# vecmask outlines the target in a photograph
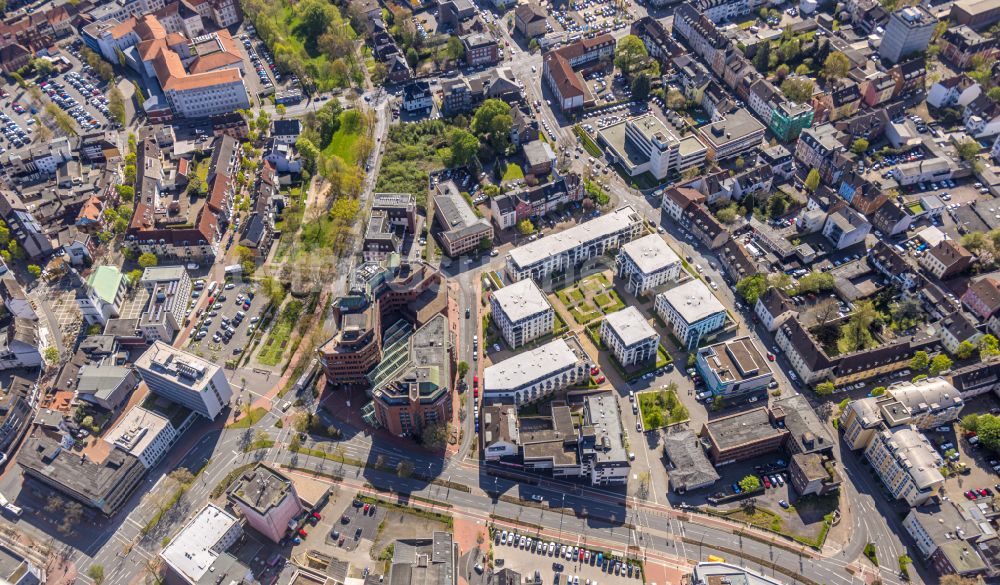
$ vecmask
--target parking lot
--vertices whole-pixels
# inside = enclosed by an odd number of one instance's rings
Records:
[[[385,517],[386,512],[384,508],[373,504],[368,504],[356,499],[338,513],[331,528],[326,536],[326,541],[329,545],[339,547],[347,551],[355,551],[364,540],[373,543],[378,533],[378,527]]]
[[[238,36],[245,53],[245,57],[253,67],[256,74],[256,79],[248,73],[246,77],[248,83],[255,91],[251,93],[267,92],[274,89],[281,84],[283,78],[279,72],[275,69],[273,57],[268,50],[266,46],[256,35],[253,25],[247,23],[244,32]]]
[[[627,11],[617,8],[614,2],[607,0],[587,0],[568,3],[562,10],[552,10],[551,15],[558,25],[571,36],[567,39],[572,42],[575,36],[593,33],[598,34],[623,29],[628,26],[631,16]],[[549,25],[549,33],[554,29]]]
[[[592,585],[599,582],[621,584],[642,582],[642,571],[637,561],[625,561],[619,556],[614,558],[609,552],[586,549],[586,535],[564,535],[565,544],[552,541],[538,541],[528,534],[507,533],[502,530],[495,530],[493,536],[493,553],[495,570],[509,568],[518,572],[529,582],[559,585]],[[568,543],[575,541],[576,545]]]
[[[198,299],[203,295],[207,295],[211,303],[190,316],[196,322],[187,348],[192,351],[212,352],[228,359],[238,357],[246,347],[249,339],[256,331],[259,323],[261,310],[267,305],[265,300],[256,297],[253,285],[229,283],[221,285],[221,290],[211,290],[211,285],[202,280],[202,288],[197,288],[197,283],[192,293],[192,302],[189,307],[197,305]]]

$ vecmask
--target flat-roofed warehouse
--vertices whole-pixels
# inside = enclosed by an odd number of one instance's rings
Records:
[[[745,460],[780,449],[790,431],[773,424],[770,414],[765,407],[755,409],[711,420],[703,424],[700,434],[701,439],[709,441],[709,456],[715,465]]]

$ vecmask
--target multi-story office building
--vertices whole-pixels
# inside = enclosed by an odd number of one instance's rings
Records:
[[[770,82],[766,80],[757,80],[750,88],[748,98],[748,105],[765,123],[779,139],[785,141],[797,138],[801,131],[810,126],[814,116],[814,111],[811,105],[805,103],[797,104],[784,98],[783,94]]]
[[[910,54],[926,51],[939,20],[920,5],[904,7],[892,13],[886,26],[884,35],[879,46],[879,56],[883,59],[887,60],[894,64]]]
[[[167,582],[185,585],[199,585],[204,583],[228,580],[235,581],[242,580],[250,569],[226,551],[240,540],[243,535],[242,522],[222,508],[210,503],[203,509],[178,533],[174,536],[160,554],[166,568]]]
[[[638,296],[669,282],[676,281],[681,271],[680,259],[660,235],[650,234],[627,243],[621,247],[616,260],[618,277],[625,281],[625,287],[631,293]]]
[[[702,337],[720,329],[724,326],[727,314],[724,306],[700,279],[694,279],[668,291],[657,294],[654,303],[654,309],[661,318],[671,326],[678,339],[689,349],[696,347]]]
[[[789,430],[773,422],[767,408],[761,407],[710,420],[704,423],[699,434],[703,441],[707,441],[709,458],[717,466],[726,463],[737,462],[775,451],[781,447],[789,434]]]
[[[381,362],[368,376],[372,403],[362,409],[363,417],[372,424],[377,424],[395,435],[417,435],[429,425],[446,423],[450,419],[455,356],[454,341],[447,319],[443,314],[435,314],[425,324],[410,335],[401,335],[385,346]]]
[[[15,375],[11,379],[0,399],[0,452],[6,452],[10,446],[16,442],[29,427],[33,419],[34,413],[34,405],[38,402],[39,392],[37,383]]]
[[[140,331],[147,340],[170,342],[183,324],[188,300],[191,294],[192,283],[186,269],[182,266],[146,267],[140,282],[150,294],[149,301],[139,320]]]
[[[725,399],[749,395],[753,393],[764,393],[773,378],[773,374],[768,364],[768,360],[760,353],[749,336],[745,336],[698,349],[696,361],[696,369],[702,376],[708,389],[716,396],[721,396]]]
[[[487,399],[505,402],[512,402],[517,405],[538,401],[561,389],[585,380],[589,377],[592,362],[575,335],[570,335],[517,355],[487,367],[484,372],[483,393]]]
[[[25,477],[64,494],[84,505],[95,509],[106,515],[111,516],[120,510],[134,490],[141,484],[146,469],[138,458],[118,448],[114,448],[100,461],[63,449],[60,443],[45,436],[27,438],[18,453],[17,462],[22,468]]]
[[[719,120],[698,128],[701,139],[708,149],[707,157],[712,160],[720,161],[736,157],[748,151],[754,150],[762,145],[765,132],[765,127],[747,110],[743,108],[738,108],[725,115]]]
[[[542,279],[555,272],[569,270],[590,259],[598,257],[610,250],[615,249],[636,237],[643,229],[643,218],[630,206],[625,206],[615,211],[563,231],[515,248],[506,256],[506,272],[512,280],[517,281],[527,278]]]
[[[446,254],[452,258],[480,249],[484,241],[492,243],[494,232],[489,221],[477,215],[469,202],[462,196],[454,182],[450,180],[440,184],[434,197],[434,215],[440,229],[439,236]]]
[[[81,312],[88,325],[97,324],[105,325],[108,319],[119,316],[119,312],[124,301],[127,289],[125,277],[116,266],[98,266],[89,276],[84,287],[79,290],[76,299]]]
[[[614,356],[622,366],[627,367],[650,361],[655,361],[659,345],[659,334],[652,328],[639,310],[635,306],[631,306],[606,316],[600,327],[600,337],[605,346],[610,349]]]
[[[893,384],[887,388],[886,393],[891,399],[879,401],[879,407],[888,426],[895,426],[905,424],[912,425],[921,430],[927,430],[951,423],[958,419],[964,406],[964,402],[959,391],[945,378],[937,377],[923,379],[916,382],[904,381]]]
[[[658,179],[663,179],[671,173],[678,174],[689,168],[704,164],[709,149],[692,133],[679,139],[666,124],[653,114],[648,114],[643,116],[603,128],[598,133],[598,142],[606,147],[611,162],[620,164],[630,176],[637,176],[648,172]]]
[[[103,440],[109,444],[138,458],[146,469],[154,467],[195,419],[192,412],[186,408],[174,405],[161,411],[152,403],[148,409],[138,405],[126,412],[116,424],[104,435]]]
[[[905,501],[910,507],[918,506],[928,501],[944,483],[944,478],[938,469],[943,465],[943,460],[926,438],[913,427],[901,426],[894,428],[881,430],[875,434],[865,451],[865,456],[878,476],[894,498]]]
[[[214,419],[228,404],[232,396],[232,389],[221,367],[198,356],[173,347],[161,341],[156,341],[135,361],[135,367],[151,392],[187,408],[204,417]]]
[[[995,574],[994,562],[987,563],[985,559],[994,560],[997,543],[997,534],[991,523],[996,517],[993,504],[980,501],[966,501],[955,498],[939,502],[933,502],[911,509],[902,524],[915,543],[922,559],[940,575],[957,575],[971,579],[978,575],[990,576]]]
[[[278,543],[289,530],[290,526],[303,510],[302,504],[290,479],[277,471],[261,463],[243,473],[228,487],[227,498],[240,512],[247,524],[272,541]]]
[[[511,349],[515,349],[553,331],[555,314],[545,295],[531,279],[526,279],[514,283],[496,291],[491,295],[492,319]]]

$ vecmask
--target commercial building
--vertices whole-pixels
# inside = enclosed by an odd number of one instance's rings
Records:
[[[93,270],[86,281],[86,285],[79,290],[76,297],[77,304],[84,318],[88,325],[98,324],[105,325],[108,319],[118,317],[127,289],[125,277],[116,266],[99,266]]]
[[[879,46],[879,56],[884,59],[894,64],[899,62],[902,58],[918,52],[926,51],[938,21],[939,20],[920,5],[904,7],[892,13],[886,26],[884,35]]]
[[[664,446],[664,454],[668,462],[669,489],[674,492],[680,494],[714,485],[721,477],[707,457],[701,442],[692,430],[683,429],[678,432],[672,432],[663,436]]]
[[[681,269],[680,258],[659,234],[650,234],[627,243],[621,247],[616,259],[618,277],[625,281],[626,290],[635,295],[639,296],[655,288],[678,279]]]
[[[434,315],[446,311],[448,307],[448,290],[441,272],[423,262],[396,261],[391,258],[381,263],[367,262],[356,269],[349,281],[349,293],[333,302],[334,321],[336,328],[333,335],[318,349],[320,361],[324,368],[328,384],[352,384],[367,383],[367,375],[383,358],[383,344],[387,347],[397,340],[397,336],[410,334],[414,327],[424,324]]]
[[[149,408],[142,406],[136,406],[127,411],[102,438],[108,444],[130,454],[138,459],[147,470],[154,467],[174,444],[181,435],[194,421],[191,411],[183,407],[157,409],[154,398],[149,402]]]
[[[11,379],[0,398],[0,452],[6,452],[11,445],[17,442],[30,425],[34,415],[34,406],[38,403],[39,391],[36,383],[15,375]]]
[[[43,363],[43,357],[41,351],[42,344],[38,329],[38,321],[24,318],[15,317],[7,322],[0,330],[0,370],[22,368],[34,368],[41,367]]]
[[[131,367],[115,364],[109,359],[101,359],[95,363],[84,362],[77,370],[76,374],[75,387],[71,383],[70,388],[75,389],[77,397],[83,400],[97,405],[110,411],[114,411],[127,399],[131,392],[138,384],[139,380],[137,375]]]
[[[774,377],[768,361],[758,350],[749,336],[745,336],[698,349],[696,360],[696,369],[701,374],[706,386],[714,395],[729,399],[748,396],[755,393],[763,394]]]
[[[655,296],[654,309],[661,318],[670,325],[675,335],[688,350],[697,347],[702,338],[722,328],[726,321],[727,314],[724,306],[700,279],[693,279],[685,283]]]
[[[517,6],[514,11],[515,17],[515,28],[524,38],[529,39],[541,36],[545,34],[547,30],[547,12],[536,4],[529,2]]]
[[[500,331],[511,350],[553,332],[555,313],[546,296],[531,279],[525,279],[504,287],[494,292],[490,298],[493,322]]]
[[[452,534],[444,531],[435,531],[430,539],[398,539],[393,542],[393,554],[387,581],[388,585],[457,585],[460,569],[458,564],[459,556],[459,547],[453,540]]]
[[[183,406],[208,419],[214,419],[221,411],[227,407],[232,396],[232,389],[221,367],[198,356],[173,347],[161,341],[156,341],[135,362],[135,367],[151,392]]]
[[[245,520],[248,525],[273,542],[277,543],[282,539],[303,509],[292,481],[286,476],[263,464],[257,466],[241,474],[228,488],[227,497]]]
[[[939,502],[933,501],[921,506],[911,509],[903,521],[903,526],[916,544],[921,558],[941,576],[953,574],[968,578],[991,573],[991,564],[994,559],[991,550],[997,547],[997,534],[991,523],[997,515],[992,498],[986,502],[954,499]]]
[[[791,457],[788,476],[790,482],[800,496],[814,495],[823,496],[832,493],[839,488],[842,483],[841,475],[836,471],[834,461],[815,453],[793,453]]]
[[[490,222],[477,214],[468,201],[462,196],[454,182],[450,180],[439,185],[433,199],[434,215],[440,229],[439,234],[444,252],[451,258],[480,249],[484,241],[492,242],[494,233]]]
[[[102,461],[96,461],[84,454],[78,454],[63,449],[60,443],[45,436],[27,438],[17,456],[17,462],[22,468],[25,477],[64,494],[84,505],[95,509],[109,517],[118,512],[132,493],[142,482],[146,469],[138,458],[118,448],[113,448]]]
[[[520,440],[517,411],[516,407],[509,405],[495,405],[482,408],[482,436],[484,457],[488,461],[496,461],[505,457],[513,457],[517,455],[520,445]]]
[[[631,306],[606,316],[601,323],[600,332],[601,341],[612,353],[622,367],[634,366],[649,362],[655,363],[659,346],[660,337],[637,308]]]
[[[31,560],[5,547],[0,546],[0,580],[9,585],[41,585],[47,583],[47,575],[45,567],[36,566]]]
[[[593,258],[599,257],[609,250],[615,249],[636,237],[643,229],[643,219],[630,205],[563,231],[515,248],[506,256],[506,272],[514,282],[527,278],[542,279],[553,273],[570,270]]]
[[[958,0],[952,5],[950,18],[958,24],[965,25],[977,30],[983,30],[987,29],[1000,19],[1000,3],[996,0]]]
[[[609,34],[600,34],[594,37],[581,39],[558,49],[550,51],[543,56],[543,67],[542,76],[555,96],[557,105],[561,111],[566,112],[578,109],[593,101],[593,97],[575,70],[595,67],[612,58],[617,40]]]
[[[785,585],[783,581],[756,572],[746,568],[721,562],[701,562],[695,565],[691,577],[691,585],[719,585],[723,584],[760,585]]]
[[[721,161],[735,157],[758,148],[762,145],[766,127],[758,121],[749,111],[743,108],[737,108],[717,121],[701,126],[697,130],[708,150],[707,156],[710,160]]]
[[[648,172],[660,181],[670,174],[679,174],[688,168],[703,165],[709,150],[693,133],[678,139],[674,132],[661,120],[652,113],[606,127],[598,131],[598,143],[606,147],[610,162],[619,164],[631,176],[637,176]]]
[[[889,426],[912,425],[921,430],[927,430],[951,423],[958,419],[964,406],[964,401],[958,390],[945,378],[936,377],[923,379],[916,382],[904,381],[890,385],[886,390],[887,399],[880,400],[878,404],[883,418]]]
[[[575,335],[570,335],[501,361],[484,369],[483,392],[485,399],[518,405],[537,401],[565,388],[588,379],[592,362]]]
[[[139,282],[149,293],[149,302],[139,318],[139,327],[144,337],[150,341],[171,342],[183,323],[192,287],[191,281],[184,266],[146,267]]]
[[[708,445],[709,457],[716,466],[748,459],[777,450],[782,446],[790,431],[775,424],[766,408],[761,407],[710,420],[703,425],[699,435]]]
[[[363,408],[362,415],[371,423],[382,427],[395,435],[418,434],[429,425],[446,423],[451,417],[452,390],[454,379],[454,342],[447,318],[441,314],[436,314],[411,335],[400,335],[398,339],[386,345],[381,362],[368,376],[371,388],[372,403]]]
[[[209,582],[227,582],[241,580],[249,573],[249,569],[226,551],[236,543],[243,535],[242,525],[237,518],[214,504],[208,504],[183,528],[170,541],[160,554],[166,568],[167,582],[188,585],[199,585]]]
[[[783,94],[769,81],[761,79],[754,82],[749,90],[748,103],[750,109],[756,113],[779,139],[785,141],[796,139],[803,130],[810,127],[815,113],[811,105],[805,103],[797,104],[784,98]]]
[[[925,437],[914,428],[906,425],[894,428],[883,429],[876,433],[865,451],[865,456],[878,476],[894,498],[905,501],[911,508],[927,502],[945,482],[939,468],[945,463]]]

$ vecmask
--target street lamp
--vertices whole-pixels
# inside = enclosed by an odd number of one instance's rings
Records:
[[[562,503],[560,509],[561,514],[560,515],[560,519],[559,536],[561,541],[561,534],[563,525],[563,521],[565,512],[565,498],[566,494],[564,492],[562,495]]]

